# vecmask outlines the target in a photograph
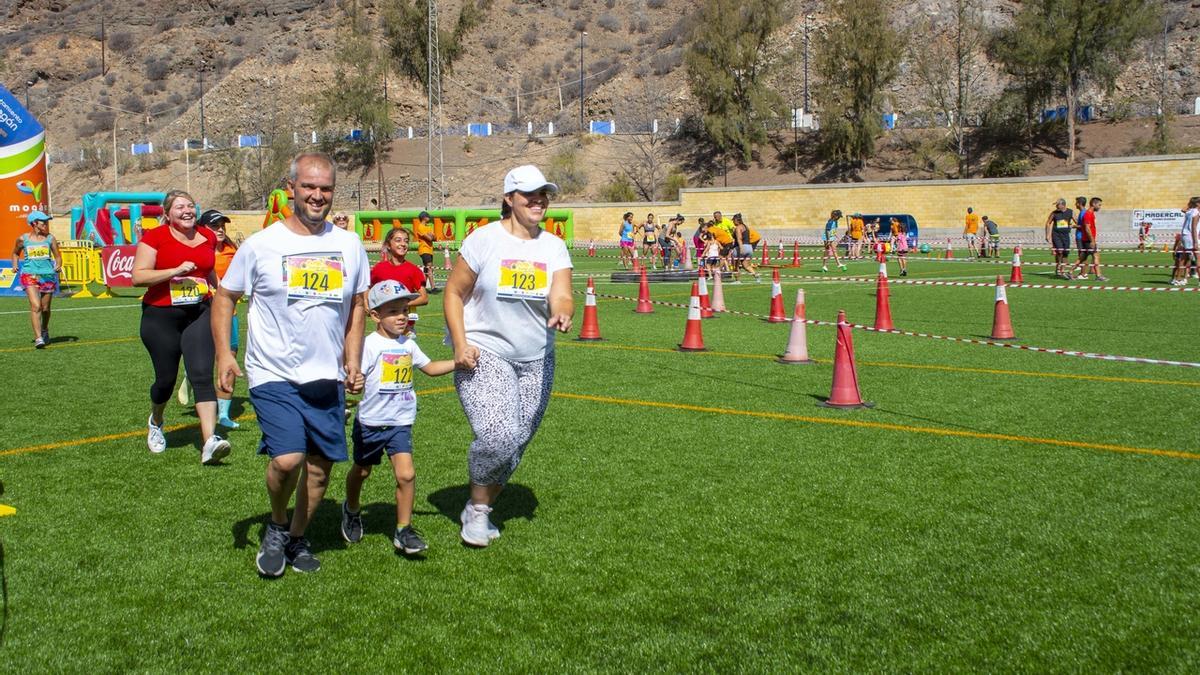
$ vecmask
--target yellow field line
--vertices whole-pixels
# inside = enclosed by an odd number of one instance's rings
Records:
[[[891,367],[969,373],[1008,375],[1022,377],[1034,377],[1120,383],[1200,387],[1200,382],[1107,376],[993,369],[905,363],[858,361],[858,365],[881,367]],[[611,344],[569,342],[564,340],[555,343],[562,346],[664,353],[680,353],[674,349]],[[694,352],[693,354],[759,360],[776,360],[777,355],[736,353],[712,351]],[[825,359],[812,359],[819,363],[830,363]]]
[[[1182,451],[1147,448],[1006,434],[914,426],[856,420],[849,420],[761,411],[742,410],[653,401],[625,399],[602,396],[561,393],[555,392],[552,397],[638,407],[649,407],[726,415],[733,415],[778,420],[903,432],[1046,445],[1113,452],[1159,456],[1183,459],[1200,460],[1200,454]]]
[[[71,347],[88,346],[119,343],[137,340],[141,338],[135,337],[123,337],[110,339],[87,341],[63,342],[49,345],[49,349],[53,350],[63,347]],[[23,348],[12,348],[0,349],[0,353],[11,353],[31,351],[33,347],[25,347]]]
[[[0,457],[20,455],[47,451],[75,446],[136,437],[146,434],[146,429],[142,428],[137,430],[38,445],[28,446],[0,451]],[[455,386],[444,386],[426,390],[421,390],[418,394],[426,396],[450,392],[455,390]],[[199,427],[199,423],[190,423],[163,427],[163,431],[167,433],[183,429],[190,429]],[[255,412],[249,412],[237,417],[235,421],[248,421],[256,418]]]

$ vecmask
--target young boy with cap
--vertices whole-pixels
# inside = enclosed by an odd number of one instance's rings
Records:
[[[414,367],[430,377],[444,375],[454,371],[454,362],[450,360],[431,361],[408,334],[409,301],[419,297],[399,282],[386,280],[373,285],[368,294],[368,309],[377,326],[376,330],[365,338],[361,360],[363,395],[353,427],[353,464],[346,478],[346,499],[342,505],[341,533],[348,543],[361,541],[363,530],[360,511],[360,498],[363,484],[386,451],[392,467],[396,483],[396,511],[397,523],[393,538],[394,548],[410,556],[426,550],[427,546],[411,523],[414,501],[414,469],[412,459],[412,426],[415,420],[417,405],[412,376]]]

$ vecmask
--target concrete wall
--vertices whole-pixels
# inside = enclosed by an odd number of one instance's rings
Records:
[[[1074,196],[1099,196],[1105,200],[1103,213],[1114,212],[1098,222],[1105,239],[1132,237],[1128,212],[1134,209],[1182,208],[1190,196],[1200,193],[1200,155],[1089,160],[1084,166],[1084,175],[1004,179],[948,181],[905,181],[874,183],[741,188],[683,189],[678,202],[650,204],[560,204],[575,211],[576,239],[613,240],[623,212],[634,211],[636,223],[651,211],[660,219],[678,212],[688,216],[687,225],[694,230],[696,217],[720,210],[727,216],[740,211],[752,227],[766,231],[764,236],[816,236],[833,208],[848,213],[909,213],[917,219],[924,239],[960,235],[967,206],[1001,224],[1003,234],[1040,233],[1055,200],[1062,197],[1073,207]]]

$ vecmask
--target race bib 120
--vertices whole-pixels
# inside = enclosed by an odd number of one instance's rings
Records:
[[[546,263],[540,262],[508,259],[500,261],[500,273],[497,296],[501,298],[532,300],[547,300],[549,287]]]
[[[170,298],[172,306],[195,305],[208,296],[209,288],[207,281],[196,277],[173,277],[169,283]]]
[[[325,302],[343,302],[344,267],[342,256],[334,254],[302,254],[284,257],[284,272],[288,299],[313,299]]]

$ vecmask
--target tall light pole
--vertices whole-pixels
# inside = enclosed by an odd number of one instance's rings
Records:
[[[205,129],[205,121],[204,98],[205,93],[204,86],[204,70],[206,62],[203,58],[200,61],[199,79],[200,87],[200,107],[199,111],[200,123],[200,131],[202,147],[201,150],[204,151],[207,149],[207,137]]]
[[[32,110],[31,112],[30,107],[29,88],[36,83],[30,79],[25,82],[25,107],[27,112],[32,116]]]
[[[579,97],[580,101],[579,108],[579,119],[580,133],[584,133],[584,39],[587,35],[587,31],[581,31],[580,36],[580,56]]]
[[[803,90],[804,104],[803,108],[806,113],[809,112],[809,69],[808,65],[809,51],[809,23],[814,17],[810,14],[806,14],[804,22],[804,38],[803,77]]]

